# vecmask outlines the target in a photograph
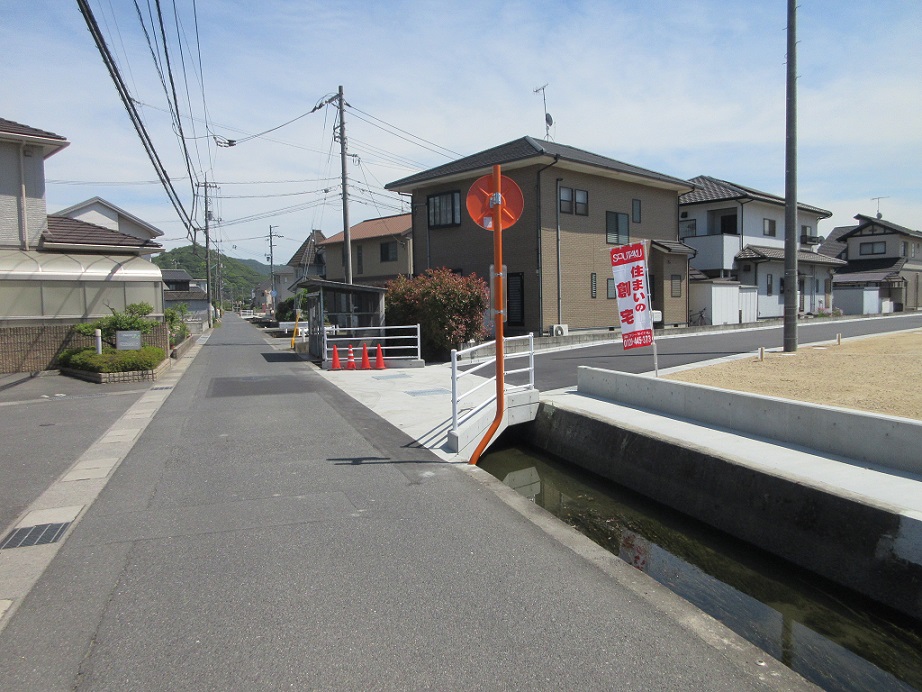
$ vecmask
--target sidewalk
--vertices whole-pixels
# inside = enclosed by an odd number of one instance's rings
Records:
[[[800,678],[663,588],[478,469],[445,462],[416,441],[417,430],[429,433],[435,447],[444,418],[440,400],[408,393],[442,386],[444,372],[427,368],[415,378],[349,380],[349,386],[379,400],[374,412],[331,384],[331,379],[272,347],[244,322],[229,317],[190,358],[187,372],[168,390],[146,392],[138,401],[149,415],[91,505],[82,505],[64,543],[0,551],[0,562],[56,551],[34,586],[0,622],[0,689],[16,690],[489,689],[658,689],[765,690],[810,688]],[[387,413],[407,427],[389,425],[377,412]]]

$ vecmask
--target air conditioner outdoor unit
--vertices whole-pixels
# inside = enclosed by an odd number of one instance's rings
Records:
[[[549,329],[549,336],[568,336],[568,324],[552,324]]]

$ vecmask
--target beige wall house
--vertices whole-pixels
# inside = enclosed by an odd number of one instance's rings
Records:
[[[352,273],[354,283],[372,286],[380,286],[400,275],[412,275],[414,266],[411,214],[402,214],[367,220],[350,228],[350,243],[352,251]],[[316,246],[323,251],[326,273],[325,278],[330,281],[345,281],[344,233],[339,233],[329,238],[318,241]]]
[[[507,294],[508,310],[507,333],[547,333],[551,325],[567,325],[568,329],[608,327],[619,324],[609,253],[612,246],[641,241],[651,241],[650,271],[653,308],[663,312],[664,324],[683,324],[687,318],[688,257],[695,252],[677,241],[678,197],[695,186],[683,180],[567,146],[525,137],[388,184],[387,189],[412,195],[414,264],[417,274],[435,267],[447,267],[466,275],[474,273],[487,279],[493,259],[492,235],[474,223],[465,209],[465,198],[473,182],[497,164],[522,190],[526,206],[518,222],[504,233],[504,260],[509,274]]]

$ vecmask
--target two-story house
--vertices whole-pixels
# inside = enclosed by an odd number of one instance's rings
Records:
[[[850,228],[840,228],[836,240],[840,247],[844,244],[844,256],[848,264],[838,269],[833,278],[836,306],[848,314],[876,314],[920,309],[922,305],[922,232],[910,229],[885,220],[879,216],[875,218],[859,214],[854,217],[858,224]]]
[[[407,276],[412,275],[414,265],[411,214],[398,214],[364,221],[350,228],[351,262],[354,283],[369,286],[382,286],[388,281],[402,275]],[[345,250],[344,233],[341,232],[317,242],[317,247],[321,250],[326,271],[326,279],[332,281],[345,281]]]
[[[697,188],[682,195],[679,201],[679,239],[697,251],[690,265],[708,277],[738,281],[740,285],[756,287],[757,305],[753,317],[757,319],[779,317],[784,315],[785,237],[785,198],[708,176],[698,176],[690,180]],[[831,216],[831,212],[805,204],[798,204],[798,275],[799,309],[801,313],[814,313],[832,308],[832,278],[834,270],[843,265],[843,261],[815,252],[823,240],[817,233],[819,221]]]
[[[522,191],[525,204],[519,221],[503,233],[503,256],[507,274],[507,333],[547,333],[553,325],[557,334],[567,329],[610,327],[618,324],[617,301],[610,260],[611,247],[645,239],[651,247],[649,275],[653,309],[662,311],[664,324],[681,324],[687,321],[688,256],[694,251],[677,241],[678,196],[694,188],[686,181],[569,146],[524,137],[388,184],[385,188],[412,196],[413,263],[417,274],[429,268],[447,267],[466,275],[474,273],[488,280],[493,257],[492,234],[476,225],[465,210],[465,199],[472,184],[499,163],[503,174],[515,181]]]
[[[111,230],[143,240],[154,240],[163,235],[163,231],[125,210],[108,201],[97,196],[90,199],[56,212],[55,216],[62,216],[83,221],[107,228]]]
[[[186,306],[188,319],[206,321],[208,317],[208,297],[206,291],[192,284],[193,278],[183,269],[161,269],[164,285],[163,297],[164,301],[164,308],[178,308],[182,305]]]

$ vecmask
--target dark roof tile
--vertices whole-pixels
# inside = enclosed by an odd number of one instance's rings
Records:
[[[785,205],[785,198],[745,186],[703,175],[689,180],[697,187],[693,191],[680,195],[679,201],[680,205],[696,204],[720,201],[730,201],[744,199],[750,199],[775,204]],[[812,212],[824,218],[832,216],[831,212],[814,206],[803,204],[797,204],[800,210]]]
[[[558,157],[562,160],[631,175],[668,184],[688,188],[692,186],[687,181],[619,161],[573,147],[548,141],[540,142],[527,136],[389,183],[385,187],[390,190],[407,188],[449,176],[477,171],[498,164],[506,164],[538,157]]]
[[[0,118],[0,133],[6,133],[25,136],[59,140],[63,142],[67,140],[64,137],[48,131],[38,129],[5,119]]]
[[[42,234],[42,241],[45,246],[54,245],[71,245],[104,246],[114,248],[122,248],[128,251],[134,251],[148,249],[153,250],[160,249],[162,246],[152,241],[139,239],[98,225],[62,216],[48,215],[48,229]]]

